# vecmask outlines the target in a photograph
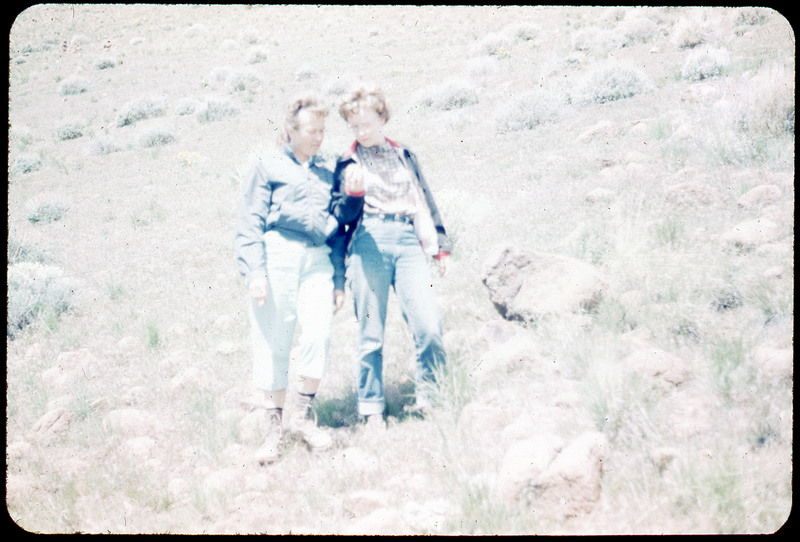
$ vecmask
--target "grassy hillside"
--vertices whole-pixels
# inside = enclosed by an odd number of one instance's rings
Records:
[[[491,534],[766,533],[782,527],[792,505],[792,453],[795,40],[791,26],[779,13],[766,9],[39,5],[21,13],[10,29],[9,88],[7,403],[7,508],[12,521],[32,532],[192,533]],[[259,414],[244,407],[251,393],[245,291],[234,266],[231,238],[242,170],[254,151],[274,144],[283,105],[295,91],[310,87],[335,100],[355,77],[381,83],[394,111],[386,132],[417,152],[455,246],[448,276],[436,281],[449,355],[436,409],[424,420],[403,411],[412,391],[413,348],[397,307],[391,306],[386,347],[389,429],[381,439],[365,435],[355,413],[353,354],[357,336],[351,303],[336,317],[330,369],[319,395],[318,418],[336,436],[334,449],[316,455],[290,440],[281,461],[264,469],[248,459],[262,437]],[[480,280],[486,256],[500,243],[573,257],[596,266],[611,279],[603,300],[589,315],[558,315],[528,324],[502,322]],[[608,438],[600,496],[591,512],[568,518],[541,511],[534,496],[509,503],[496,498],[504,454],[521,430],[528,438],[547,433],[568,440],[590,429]],[[642,343],[669,352],[687,365],[681,384],[656,389],[624,361]],[[346,125],[332,109],[322,152],[332,158],[351,143]],[[508,354],[498,336],[524,336],[535,352]]]

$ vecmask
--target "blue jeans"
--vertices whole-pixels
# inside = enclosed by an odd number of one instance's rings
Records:
[[[358,412],[362,415],[380,414],[386,409],[382,377],[384,336],[389,290],[394,289],[401,312],[413,336],[416,352],[415,382],[418,404],[425,404],[424,387],[434,379],[433,369],[446,360],[442,336],[442,321],[434,293],[428,258],[424,253],[411,223],[387,218],[365,216],[354,233],[348,260],[347,271],[354,297],[355,313],[359,326],[357,386]]]

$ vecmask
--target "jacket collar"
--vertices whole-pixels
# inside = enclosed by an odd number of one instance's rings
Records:
[[[295,157],[291,147],[288,143],[284,143],[282,147],[283,153],[291,159],[291,160],[299,165],[302,165]],[[325,162],[319,155],[315,155],[309,158],[309,165],[314,166],[318,166],[320,162]]]

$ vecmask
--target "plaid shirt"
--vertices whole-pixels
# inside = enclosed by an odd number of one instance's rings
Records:
[[[413,178],[412,173],[400,157],[397,151],[387,140],[380,145],[367,148],[361,145],[357,145],[356,152],[358,159],[365,171],[366,191],[364,202],[364,212],[369,213],[380,213],[413,215],[421,197],[418,186]]]

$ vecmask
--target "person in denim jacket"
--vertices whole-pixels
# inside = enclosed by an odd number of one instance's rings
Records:
[[[285,127],[285,142],[281,148],[255,160],[244,176],[242,197],[237,218],[234,245],[238,267],[247,284],[253,358],[253,385],[262,392],[268,421],[264,443],[256,453],[256,458],[262,465],[277,460],[283,432],[283,412],[288,384],[289,361],[296,325],[300,326],[294,363],[298,377],[296,409],[288,419],[289,430],[299,435],[313,449],[322,449],[331,445],[331,437],[314,423],[312,403],[326,369],[332,316],[344,303],[344,239],[330,210],[334,174],[317,154],[324,138],[325,120],[329,107],[316,96],[306,96],[290,102]]]
[[[382,135],[390,115],[383,93],[378,88],[360,87],[343,96],[338,110],[357,138],[349,151],[338,160],[335,172],[333,211],[347,236],[347,272],[354,298],[355,312],[359,327],[357,394],[359,413],[370,427],[384,428],[383,349],[389,290],[394,289],[402,314],[412,333],[416,351],[415,381],[416,409],[430,407],[429,385],[434,382],[435,369],[446,362],[440,311],[433,292],[433,283],[429,265],[430,255],[437,260],[439,272],[444,277],[450,247],[442,221],[430,190],[420,170],[416,154]]]

